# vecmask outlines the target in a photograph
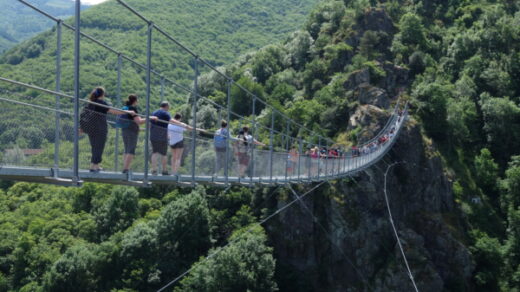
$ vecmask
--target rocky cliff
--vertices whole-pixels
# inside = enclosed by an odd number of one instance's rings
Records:
[[[470,291],[473,266],[470,254],[464,244],[464,227],[458,211],[454,204],[450,183],[443,172],[441,159],[429,143],[423,139],[418,127],[412,119],[401,134],[394,148],[383,161],[366,171],[351,178],[324,185],[303,200],[306,206],[299,205],[280,215],[277,222],[268,227],[280,270],[292,270],[292,274],[279,275],[283,280],[278,283],[293,283],[286,287],[281,287],[281,291],[413,291],[411,283],[390,224],[384,197],[384,173],[390,163],[400,162],[389,171],[387,179],[387,190],[394,219],[413,274],[421,291]],[[301,188],[298,192],[302,193],[309,188]],[[312,211],[312,216],[306,207]]]

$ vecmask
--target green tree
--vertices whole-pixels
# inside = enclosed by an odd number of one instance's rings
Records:
[[[256,53],[252,61],[252,72],[254,76],[258,79],[258,82],[263,84],[273,75],[281,71],[284,65],[283,63],[285,54],[281,48],[277,46],[272,45],[264,48]]]
[[[422,83],[414,90],[414,95],[418,102],[418,112],[421,118],[424,123],[424,127],[428,134],[437,139],[443,139],[447,136],[449,129],[447,121],[447,104],[453,90],[451,85],[445,85],[437,83]]]
[[[92,246],[82,244],[71,247],[59,260],[55,262],[50,270],[45,276],[44,287],[46,291],[54,291],[58,292],[63,291],[89,291],[96,290],[98,283],[98,278],[96,275],[96,264],[97,258],[93,249]]]
[[[474,275],[477,286],[484,291],[499,291],[497,275],[501,274],[501,270],[503,263],[502,256],[500,250],[500,242],[495,238],[491,238],[482,233],[476,241],[475,245],[470,248],[475,258],[476,264],[476,268]]]
[[[139,213],[138,200],[139,194],[135,188],[116,187],[113,190],[110,197],[103,204],[99,209],[95,211],[95,219],[98,226],[98,231],[102,238],[106,238],[115,232],[124,230],[131,225],[134,220],[138,217]]]
[[[490,150],[495,154],[499,164],[504,165],[511,153],[520,147],[520,108],[513,102],[507,99],[501,98],[493,98],[488,95],[481,95],[481,105],[484,121],[484,130]]]
[[[494,160],[491,153],[488,149],[484,148],[481,151],[479,156],[475,157],[475,168],[479,186],[485,191],[487,195],[493,199],[497,199],[494,196],[496,191],[498,175],[498,164]]]
[[[160,216],[156,222],[156,229],[158,236],[158,246],[161,251],[161,257],[159,260],[159,269],[166,275],[173,275],[180,272],[180,269],[187,267],[192,263],[201,255],[207,251],[210,246],[210,236],[209,213],[207,203],[200,190],[195,190],[190,194],[182,197],[168,204],[162,211]]]
[[[240,115],[244,116],[248,116],[252,114],[252,105],[254,97],[237,86],[232,86],[231,95],[231,107],[232,111]],[[242,76],[236,83],[250,92],[257,97],[262,99],[264,96],[264,90],[261,84],[256,83],[250,78],[246,76]],[[256,102],[255,109],[256,114],[260,113],[265,106],[261,102]]]
[[[121,243],[121,257],[124,263],[123,274],[123,280],[128,287],[141,291],[147,290],[150,284],[157,284],[159,280],[157,269],[158,251],[157,237],[158,237],[156,230],[148,224],[144,223],[139,223],[124,234]]]
[[[226,291],[278,291],[277,286],[274,280],[275,261],[272,255],[272,249],[266,245],[267,239],[262,227],[255,227],[254,231],[241,231],[230,238],[231,242],[228,246],[212,250],[208,253],[216,255],[207,260],[195,263],[193,271],[186,278],[181,281],[181,286],[174,291],[205,291],[209,292]]]
[[[511,288],[520,286],[520,211],[520,156],[513,156],[509,165],[509,167],[506,172],[506,178],[501,182],[501,187],[504,193],[501,198],[502,208],[507,214],[507,240],[505,244],[504,252],[506,281],[507,285]]]

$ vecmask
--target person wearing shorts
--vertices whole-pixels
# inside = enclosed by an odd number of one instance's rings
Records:
[[[168,101],[164,101],[160,103],[160,108],[152,113],[152,117],[156,117],[154,121],[151,121],[150,134],[150,140],[152,148],[152,166],[151,164],[152,175],[157,175],[157,172],[159,160],[161,160],[162,168],[162,175],[168,175],[167,166],[167,160],[168,138],[167,130],[168,126],[171,121],[171,116],[168,111],[170,107]]]
[[[184,132],[187,130],[194,130],[191,126],[181,122],[182,116],[178,112],[168,126],[168,137],[169,143],[172,153],[171,161],[171,165],[172,175],[177,175],[180,167],[182,156],[184,149]],[[197,131],[204,131],[204,130],[196,128]]]

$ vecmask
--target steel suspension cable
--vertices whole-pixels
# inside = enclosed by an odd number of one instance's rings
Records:
[[[387,168],[384,174],[384,195],[390,222],[395,236],[406,267],[410,279],[416,292],[419,292],[412,273],[407,259],[403,249],[401,241],[398,234],[397,229],[394,222],[391,210],[387,193],[387,176],[390,169],[401,162],[395,162],[390,165]]]

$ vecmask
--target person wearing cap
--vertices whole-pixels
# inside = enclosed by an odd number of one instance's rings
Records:
[[[169,124],[171,120],[171,116],[169,112],[170,106],[167,101],[162,101],[160,104],[160,108],[152,113],[152,117],[157,117],[156,120],[151,120],[150,122],[151,126],[150,131],[150,140],[152,147],[152,161],[151,165],[152,175],[157,175],[157,172],[159,160],[161,160],[162,170],[162,175],[169,175],[167,168],[168,133],[167,130]]]

